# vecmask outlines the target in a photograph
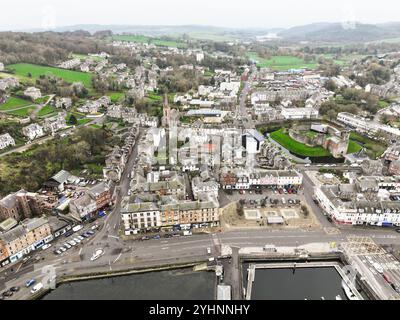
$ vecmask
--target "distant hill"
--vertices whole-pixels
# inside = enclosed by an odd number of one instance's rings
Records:
[[[321,22],[284,29],[280,28],[228,28],[211,26],[193,25],[171,26],[115,25],[78,25],[55,28],[51,31],[60,32],[83,30],[93,33],[97,31],[110,30],[115,34],[137,34],[149,36],[181,36],[185,34],[197,39],[206,39],[220,41],[245,40],[252,40],[265,37],[270,34],[276,34],[280,39],[295,42],[301,41],[322,42],[368,42],[400,37],[400,22],[393,22],[378,24],[346,23],[331,23]],[[29,32],[34,32],[45,31],[42,29],[37,29],[33,30],[23,30]]]
[[[319,23],[296,27],[285,30],[279,33],[279,36],[288,40],[296,40],[334,42],[363,42],[395,37],[400,36],[400,23],[395,23],[375,25],[370,24],[352,23]]]

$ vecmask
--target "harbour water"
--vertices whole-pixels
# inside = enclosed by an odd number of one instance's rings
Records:
[[[119,300],[215,300],[216,277],[214,272],[193,272],[192,269],[180,269],[178,270],[173,270],[147,273],[116,277],[83,281],[67,283],[61,285],[55,290],[46,295],[42,300],[106,300],[106,299]]]
[[[298,268],[294,270],[292,268],[282,269],[256,269],[255,278],[252,289],[251,300],[319,300],[323,299],[328,300],[335,300],[339,294],[343,300],[347,300],[346,294],[341,286],[342,278],[333,266],[325,268]]]

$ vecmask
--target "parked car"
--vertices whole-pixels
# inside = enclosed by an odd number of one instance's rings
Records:
[[[21,289],[19,288],[21,287],[15,286],[9,289],[11,290],[9,291],[13,292],[17,292]]]
[[[43,288],[43,284],[41,283],[36,284],[31,290],[32,295],[33,294],[39,291]]]
[[[30,279],[32,280],[28,280],[25,285],[27,286],[25,287],[30,287],[36,283],[36,280],[34,279]]]
[[[78,244],[73,240],[72,240],[67,243],[71,246],[75,246]]]
[[[71,249],[72,247],[72,245],[70,245],[70,241],[69,243],[65,243],[63,246],[67,249]]]
[[[73,241],[79,244],[80,242],[81,244],[81,240],[78,238],[74,238]]]
[[[10,297],[14,294],[13,293],[12,291],[6,291],[2,293],[2,296],[5,297]]]
[[[42,248],[43,251],[48,249],[53,245],[49,244],[45,244]]]

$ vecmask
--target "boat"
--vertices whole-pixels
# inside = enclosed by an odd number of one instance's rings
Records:
[[[339,295],[337,295],[336,298],[336,300],[343,300],[341,296]]]
[[[342,287],[345,292],[346,295],[349,300],[358,300],[360,299],[356,296],[345,282],[343,279],[342,283]]]
[[[98,251],[97,249],[93,255],[92,254],[91,261],[94,261],[98,259],[102,256],[104,255],[104,251],[102,249],[98,249]]]

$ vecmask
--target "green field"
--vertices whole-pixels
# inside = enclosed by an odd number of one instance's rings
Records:
[[[44,117],[55,112],[57,110],[54,107],[47,105],[43,107],[42,108],[38,113],[39,118],[40,117]]]
[[[258,67],[266,68],[270,68],[276,71],[285,71],[291,69],[301,69],[303,68],[314,69],[317,67],[317,63],[307,63],[301,59],[297,57],[293,56],[272,56],[270,59],[260,58],[256,52],[248,52],[248,58],[256,62]]]
[[[115,103],[119,102],[121,99],[122,98],[124,97],[125,93],[123,92],[111,92],[107,93],[107,96],[109,96],[112,102]]]
[[[350,135],[350,140],[359,144],[360,145],[365,147],[367,155],[372,159],[376,159],[382,155],[385,151],[387,147],[384,145],[380,143],[356,133],[352,132]]]
[[[21,64],[8,65],[7,68],[14,71],[17,76],[27,77],[30,78],[29,75],[30,74],[32,79],[36,79],[43,75],[52,75],[61,78],[65,81],[69,83],[82,82],[87,89],[92,87],[91,79],[92,81],[92,76],[90,73],[86,73],[74,71],[51,67],[29,64],[19,63]]]
[[[12,110],[30,105],[33,103],[31,102],[23,99],[12,97],[10,97],[4,104],[0,104],[0,111],[5,111]]]
[[[7,114],[12,115],[19,117],[23,117],[24,118],[29,116],[31,111],[35,110],[36,107],[34,106],[30,106],[32,107],[26,107],[16,110],[7,112]]]
[[[148,37],[140,35],[114,35],[112,39],[114,40],[131,42],[144,43],[153,44],[157,46],[170,47],[182,48],[186,48],[187,47],[186,43],[180,41],[166,40]]]
[[[311,147],[301,143],[293,139],[287,134],[284,132],[284,128],[279,130],[271,133],[270,136],[271,138],[281,145],[281,146],[297,155],[307,157],[319,157],[332,156],[328,151],[321,147]]]
[[[82,119],[78,119],[78,125],[84,125],[92,121],[93,121],[93,119],[83,118]]]
[[[358,152],[362,150],[362,146],[356,142],[351,140],[349,142],[348,151],[347,149],[347,154],[353,154]]]

